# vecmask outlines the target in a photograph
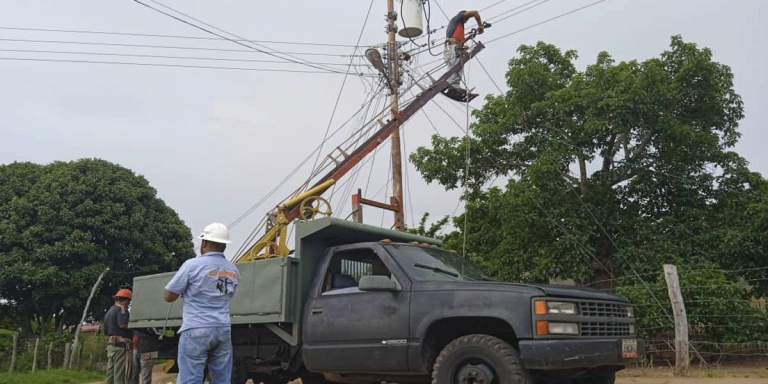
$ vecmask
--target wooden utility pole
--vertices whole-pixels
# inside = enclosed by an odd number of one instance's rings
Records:
[[[689,351],[687,316],[679,282],[676,266],[664,264],[665,279],[667,283],[669,296],[673,310],[675,326],[675,340],[676,360],[674,372],[675,376],[683,376],[687,374],[690,360]]]
[[[395,24],[397,17],[394,7],[394,0],[387,0],[388,12],[387,16],[388,22],[388,47],[387,51],[388,55],[388,60],[389,78],[391,97],[391,112],[393,121],[399,116],[399,80],[400,76],[399,69],[399,61],[398,48],[395,35],[397,26]],[[404,205],[402,179],[402,157],[400,143],[400,126],[392,133],[391,140],[392,149],[391,151],[393,182],[393,195],[391,199],[391,204],[397,208],[394,213],[394,230],[404,230]]]

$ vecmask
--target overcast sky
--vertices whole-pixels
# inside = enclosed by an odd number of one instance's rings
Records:
[[[18,1],[4,0],[0,20],[0,125],[2,141],[0,163],[27,161],[38,163],[96,157],[123,165],[146,177],[168,205],[175,209],[196,236],[211,221],[231,223],[272,189],[323,140],[344,75],[61,62],[6,60],[13,58],[118,62],[315,71],[309,66],[231,60],[279,60],[226,41],[17,30],[8,28],[51,29],[207,37],[213,36],[155,12],[131,0],[30,0]],[[761,0],[608,0],[578,12],[488,44],[479,57],[496,83],[503,87],[506,64],[520,44],[534,44],[540,40],[580,52],[579,69],[594,61],[599,51],[608,51],[617,61],[655,57],[668,48],[670,36],[680,34],[687,40],[712,49],[715,60],[730,66],[735,74],[735,87],[746,103],[746,117],[741,124],[742,139],[735,149],[750,161],[752,169],[768,175],[768,158],[762,154],[768,136],[761,127],[768,121],[766,51],[768,2]],[[343,73],[354,48],[316,44],[355,45],[371,2],[365,0],[301,1],[242,1],[164,0],[160,2],[229,32],[254,40],[295,42],[304,44],[262,43],[269,48],[315,63],[328,63]],[[412,165],[408,164],[407,225],[417,222],[424,211],[437,218],[456,211],[459,193],[424,183]],[[536,7],[498,22],[478,40],[485,42],[588,4],[595,0],[553,0],[527,5]],[[234,245],[227,252],[230,258],[266,212],[298,187],[308,175],[314,158],[248,218],[231,229]],[[350,186],[367,190],[367,197],[384,201],[388,174],[388,143]],[[461,135],[460,129],[445,113],[463,125],[466,119],[463,106],[438,95],[424,110],[443,136]],[[347,80],[330,131],[335,130],[365,103],[371,84],[351,75]],[[363,47],[384,42],[386,0],[376,0],[361,38]],[[404,127],[406,152],[428,144],[433,128],[421,112]],[[475,62],[469,66],[469,82],[481,95],[498,92],[490,79]],[[462,9],[484,9],[499,0],[466,1],[442,0],[438,3],[450,16]],[[486,20],[529,2],[526,0],[506,0],[480,13]],[[350,192],[339,190],[333,196],[334,209],[344,218],[350,213]],[[365,212],[366,224],[392,226],[391,215],[369,207]],[[351,132],[355,124],[345,127],[323,148],[323,156]],[[446,19],[432,0],[431,28],[444,26]],[[226,60],[179,60],[167,56],[206,57]],[[421,65],[439,59],[425,53],[418,58]],[[117,56],[113,54],[166,56],[165,58]],[[480,96],[471,105],[480,108],[483,102]],[[166,48],[135,47],[126,45],[154,45]],[[102,43],[123,45],[90,45],[73,43]],[[168,47],[194,47],[207,49],[177,49]],[[71,52],[103,53],[85,55]],[[432,53],[441,54],[439,45]]]

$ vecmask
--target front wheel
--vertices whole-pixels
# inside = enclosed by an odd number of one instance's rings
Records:
[[[517,351],[508,343],[498,338],[488,335],[475,334],[461,337],[451,342],[440,352],[433,367],[432,384],[533,384],[530,376],[523,367]]]

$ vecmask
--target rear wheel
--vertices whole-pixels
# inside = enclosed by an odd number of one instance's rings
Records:
[[[488,335],[475,334],[458,338],[447,345],[440,353],[435,362],[432,375],[432,384],[532,384],[532,380],[521,364],[518,352],[508,343],[498,338]]]

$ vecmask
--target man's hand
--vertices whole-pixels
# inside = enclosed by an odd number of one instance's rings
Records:
[[[474,17],[476,21],[478,26],[477,29],[477,33],[481,35],[484,31],[484,29],[482,21],[478,11],[474,10],[469,10],[471,11],[466,11],[465,15],[468,17]]]
[[[179,295],[179,294],[174,293],[167,290],[165,290],[164,293],[164,298],[166,302],[172,302],[178,299]]]

